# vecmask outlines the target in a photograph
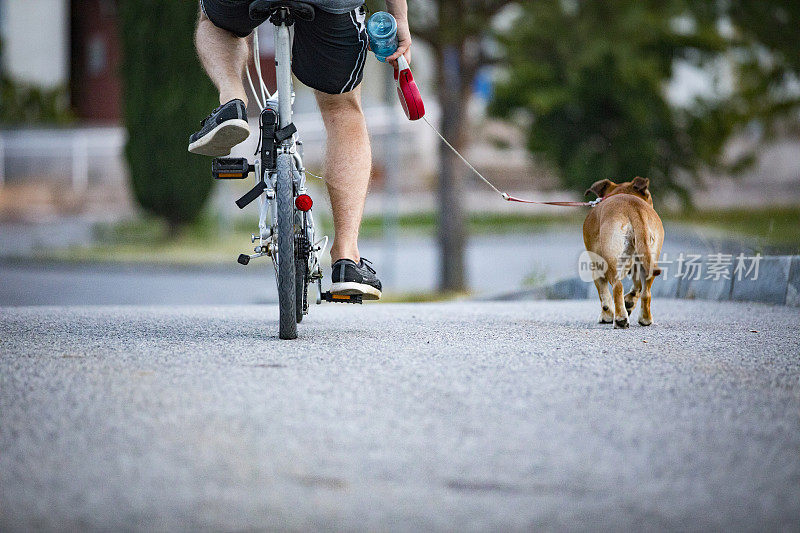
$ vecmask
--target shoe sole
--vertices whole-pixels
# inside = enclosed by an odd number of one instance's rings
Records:
[[[382,294],[381,291],[371,285],[354,282],[338,282],[331,284],[330,292],[333,294],[352,295],[361,295],[363,300],[379,300]]]
[[[192,153],[202,155],[214,157],[221,157],[229,155],[232,148],[244,141],[249,137],[250,133],[248,122],[242,119],[231,119],[220,124],[201,138],[189,144],[188,151]]]

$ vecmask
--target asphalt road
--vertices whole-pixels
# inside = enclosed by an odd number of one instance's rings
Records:
[[[63,530],[540,530],[797,530],[800,519],[800,319],[796,309],[744,304],[654,300],[655,326],[616,330],[594,323],[599,307],[595,301],[321,306],[301,325],[299,341],[277,341],[275,306],[207,307],[0,307],[0,530],[56,529]]]
[[[156,303],[160,305],[217,305],[277,303],[277,292],[271,263],[266,262],[246,268],[234,263],[227,265],[181,265],[87,264],[50,263],[13,261],[0,263],[0,306],[61,305],[65,306],[86,305],[146,305]]]

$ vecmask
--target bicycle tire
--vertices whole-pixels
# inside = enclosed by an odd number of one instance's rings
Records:
[[[279,154],[277,160],[277,185],[276,189],[278,234],[278,285],[279,307],[279,339],[295,339],[297,335],[295,261],[294,246],[295,232],[292,157],[288,154]]]

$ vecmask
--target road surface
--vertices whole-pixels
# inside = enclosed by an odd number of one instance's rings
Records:
[[[360,530],[602,530],[653,529],[797,530],[800,513],[800,314],[792,308],[656,299],[653,304],[656,325],[619,330],[594,323],[599,311],[595,301],[341,305],[314,307],[295,342],[275,339],[277,311],[273,305],[212,307],[0,307],[0,530]]]

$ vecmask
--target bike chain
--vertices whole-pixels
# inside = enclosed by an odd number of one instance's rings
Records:
[[[308,311],[308,286],[310,282],[310,275],[308,267],[308,259],[311,252],[311,245],[308,239],[305,235],[295,235],[295,265],[299,261],[306,266],[303,270],[303,274],[304,278],[303,283],[303,308],[302,310],[304,314]]]

